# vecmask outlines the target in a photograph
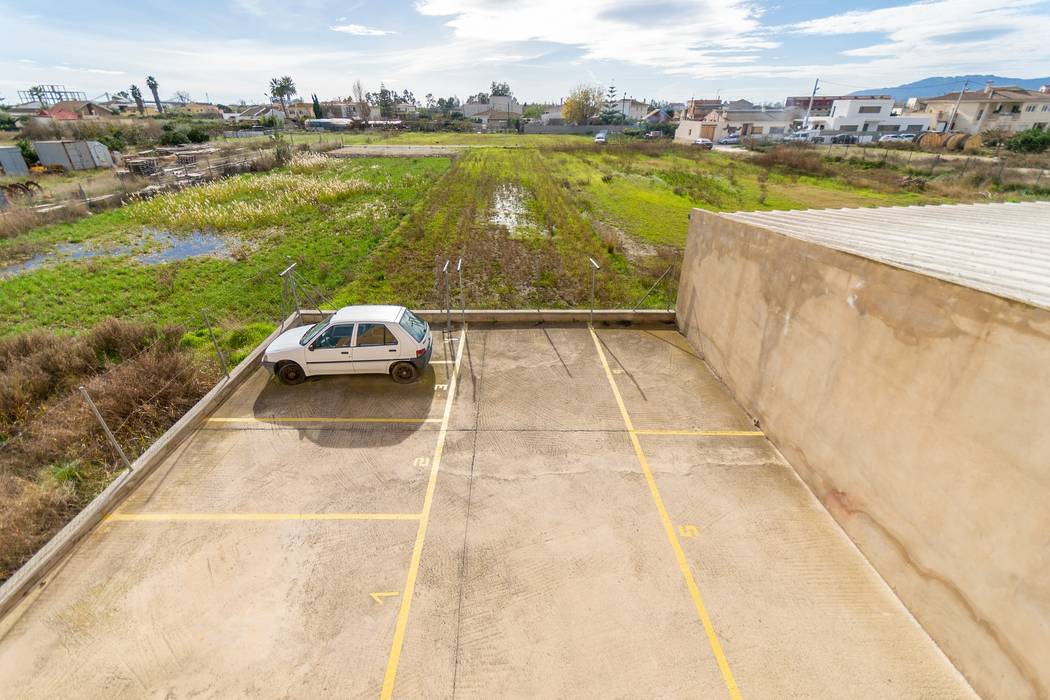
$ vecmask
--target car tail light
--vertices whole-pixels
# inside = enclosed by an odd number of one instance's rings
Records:
[[[426,348],[418,348],[416,352],[416,357],[419,357],[426,353]]]

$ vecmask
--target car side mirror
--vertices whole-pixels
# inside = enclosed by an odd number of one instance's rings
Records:
[[[313,351],[314,350],[316,346],[315,343],[310,343],[308,346],[308,350],[311,351]]]

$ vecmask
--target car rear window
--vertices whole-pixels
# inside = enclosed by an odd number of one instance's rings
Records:
[[[418,342],[422,342],[427,332],[427,323],[418,317],[410,311],[406,309],[399,322],[400,325]]]
[[[397,345],[397,340],[388,328],[383,324],[373,324],[363,323],[358,325],[358,329],[356,347],[372,346]]]

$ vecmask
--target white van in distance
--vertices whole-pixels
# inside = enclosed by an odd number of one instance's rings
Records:
[[[398,383],[410,383],[417,380],[429,362],[432,352],[432,336],[428,324],[403,306],[381,305],[344,306],[330,317],[315,324],[293,328],[281,334],[266,349],[261,363],[283,383],[291,385],[302,383],[309,376],[338,374],[387,373]]]

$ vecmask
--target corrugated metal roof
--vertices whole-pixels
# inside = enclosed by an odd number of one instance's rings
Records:
[[[786,235],[1011,299],[1050,309],[1050,202],[1026,202],[850,209],[722,213],[725,218],[754,225]]]

